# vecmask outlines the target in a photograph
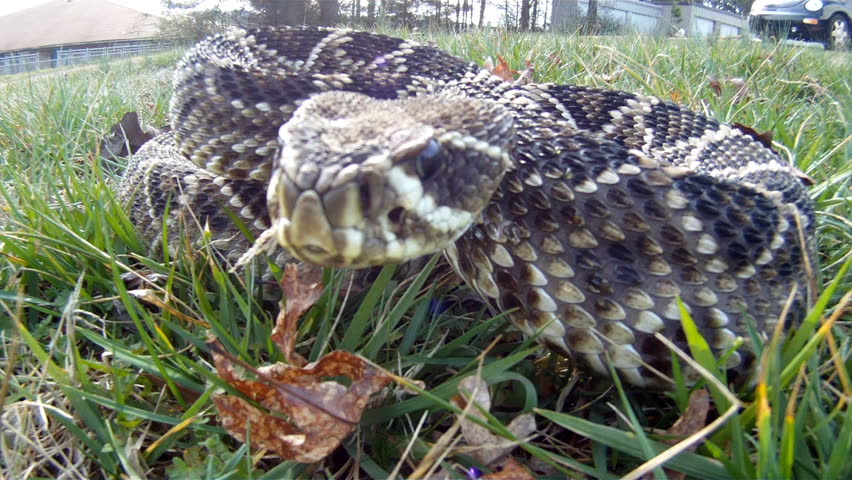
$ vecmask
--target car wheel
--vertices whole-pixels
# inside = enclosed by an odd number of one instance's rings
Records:
[[[827,49],[848,49],[852,47],[852,28],[850,28],[850,21],[844,16],[840,14],[835,14],[829,19],[826,43]]]

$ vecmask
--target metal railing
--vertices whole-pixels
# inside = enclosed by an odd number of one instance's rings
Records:
[[[80,47],[68,48],[58,47],[52,50],[52,59],[39,60],[39,53],[18,53],[0,54],[0,75],[4,75],[31,72],[47,68],[63,67],[96,61],[106,58],[115,58],[149,54],[173,48],[174,44],[170,42],[151,41],[149,42],[142,42],[122,43],[99,47]]]

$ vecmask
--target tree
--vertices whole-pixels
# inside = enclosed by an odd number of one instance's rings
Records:
[[[158,25],[161,35],[165,37],[196,42],[210,35],[224,32],[233,27],[244,27],[248,25],[248,16],[246,10],[223,11],[218,4],[211,8],[205,9],[197,9],[201,0],[163,0],[162,4],[165,9],[165,16]]]
[[[530,28],[531,30],[535,30],[537,26],[538,12],[538,0],[533,0],[532,3],[532,10],[530,24]]]
[[[520,10],[519,29],[522,31],[530,31],[530,14],[531,4],[530,0],[522,0]]]
[[[462,26],[466,26],[472,23],[472,8],[468,1],[469,0],[463,0],[462,7]]]
[[[560,31],[565,31],[571,28],[579,14],[578,4],[577,0],[552,0],[551,15],[551,25],[553,30]]]
[[[307,15],[307,4],[306,0],[249,0],[252,6],[259,14],[259,22],[265,25],[301,25],[306,23]]]
[[[748,13],[754,0],[705,0],[701,2],[705,6],[729,12],[740,14],[744,14]]]
[[[480,0],[480,2],[479,23],[478,24],[479,28],[482,28],[484,24],[484,17],[486,0]]]
[[[337,23],[339,15],[339,0],[319,0],[320,13],[319,20],[319,25],[331,26]]]
[[[589,0],[586,18],[586,24],[587,32],[593,34],[598,33],[598,0]]]

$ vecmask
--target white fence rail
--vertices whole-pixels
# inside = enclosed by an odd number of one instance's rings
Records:
[[[56,48],[51,50],[52,58],[42,59],[38,52],[0,54],[0,75],[30,72],[46,68],[61,67],[96,61],[103,59],[149,54],[173,48],[173,44],[169,42],[134,42],[109,45],[110,46],[94,47]]]

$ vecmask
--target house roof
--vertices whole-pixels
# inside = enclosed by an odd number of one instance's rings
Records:
[[[46,3],[0,17],[0,51],[9,51],[31,49],[39,47],[119,40],[129,40],[154,37],[158,32],[159,17],[114,3],[108,0],[53,0]]]

